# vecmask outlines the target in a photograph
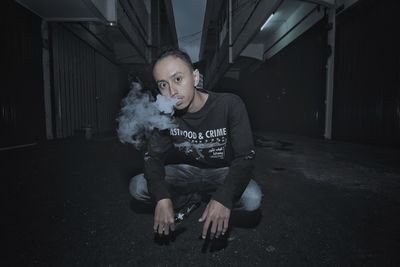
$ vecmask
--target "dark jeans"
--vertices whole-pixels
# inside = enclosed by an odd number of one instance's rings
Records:
[[[210,169],[204,169],[185,164],[177,164],[175,165],[169,165],[165,166],[166,180],[170,187],[170,191],[175,208],[184,204],[188,201],[200,196],[200,194],[214,191],[220,186],[221,186],[229,170],[229,167]],[[254,180],[251,179],[240,199],[235,204],[233,208],[235,210],[253,211],[259,208],[262,197],[262,193],[258,185]],[[140,201],[151,203],[151,197],[148,191],[147,182],[143,174],[139,174],[131,179],[129,187],[130,193],[134,198]]]

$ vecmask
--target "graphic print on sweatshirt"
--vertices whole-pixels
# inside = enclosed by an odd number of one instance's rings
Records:
[[[178,129],[180,128],[171,128],[170,131],[170,135],[173,139],[174,147],[181,151],[187,155],[192,157],[197,160],[208,158],[211,159],[225,159],[225,152],[227,141],[227,135],[228,133],[226,128],[210,129],[200,132]]]

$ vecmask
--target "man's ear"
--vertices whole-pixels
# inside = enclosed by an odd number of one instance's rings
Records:
[[[194,79],[194,87],[198,87],[197,86],[199,83],[200,75],[198,69],[196,69],[193,71]]]

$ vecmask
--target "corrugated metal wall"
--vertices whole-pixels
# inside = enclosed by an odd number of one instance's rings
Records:
[[[117,126],[115,119],[120,108],[120,102],[126,92],[128,86],[126,73],[117,66],[101,55],[96,52],[96,75],[97,101],[96,101],[98,113],[98,131],[101,133],[113,132]]]
[[[53,97],[55,134],[57,138],[62,138],[74,135],[77,131],[81,131],[84,127],[91,127],[94,133],[112,132],[115,128],[114,122],[121,98],[128,88],[126,82],[127,77],[123,70],[118,67],[98,53],[91,47],[61,25],[57,23],[52,23],[51,28],[53,76],[53,80],[54,92]]]
[[[13,1],[3,1],[2,6],[1,24],[2,30],[2,41],[0,42],[1,64],[2,66],[0,88],[0,148],[17,145],[22,145],[30,143],[36,143],[45,140],[45,130],[43,92],[42,55],[41,26],[41,19],[31,12]]]
[[[397,14],[400,9],[400,3],[396,1],[385,0],[381,1],[367,0],[361,1],[337,17],[335,71],[333,109],[333,139],[375,144],[379,144],[400,146],[400,42],[398,36],[398,19]]]
[[[230,90],[240,95],[245,102],[247,107],[253,130],[259,131],[291,133],[321,138],[323,137],[325,107],[324,102],[325,98],[327,47],[326,20],[323,19],[265,63],[255,72],[241,73],[239,81],[227,83],[223,80],[215,87],[219,91],[226,91],[236,87],[236,91]]]

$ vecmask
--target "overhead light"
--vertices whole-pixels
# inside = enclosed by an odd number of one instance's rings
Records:
[[[117,24],[114,22],[109,22],[108,25],[111,26],[115,26]]]
[[[260,29],[260,31],[264,31],[263,30],[271,20],[274,15],[274,13],[272,13],[265,22]]]

